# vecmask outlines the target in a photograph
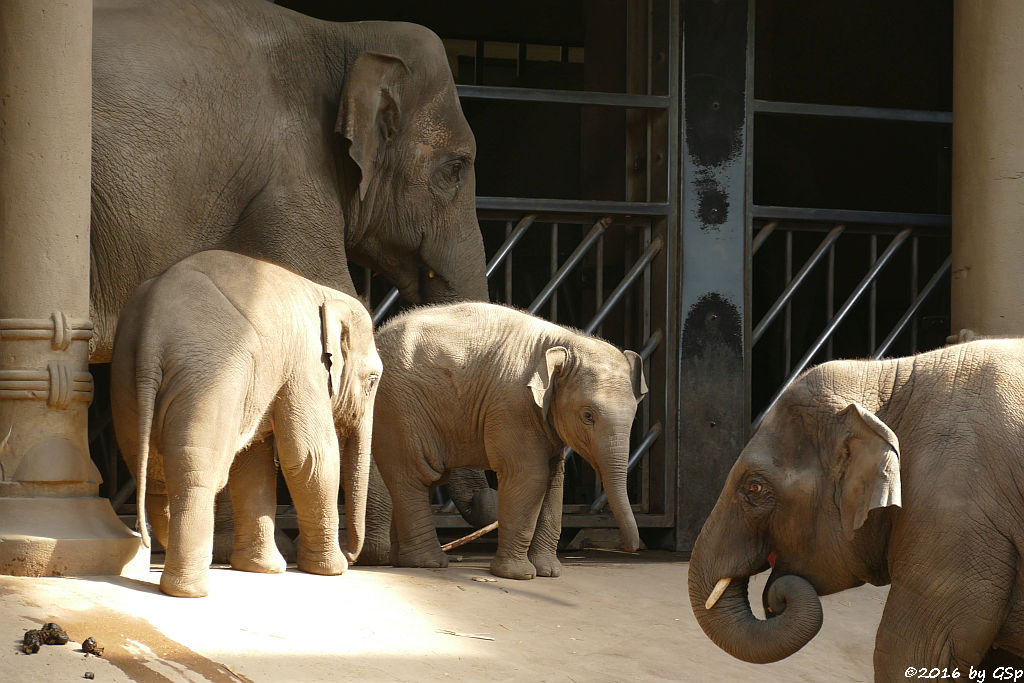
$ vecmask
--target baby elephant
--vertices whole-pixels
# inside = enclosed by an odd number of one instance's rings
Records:
[[[228,481],[235,514],[235,541],[230,563],[234,568],[260,572],[284,572],[285,564],[273,541],[276,504],[274,448],[297,512],[299,529],[298,568],[308,572],[333,576],[346,570],[347,562],[339,547],[337,496],[343,467],[350,560],[358,554],[363,539],[374,397],[383,368],[373,342],[372,321],[358,299],[313,283],[278,266],[225,251],[207,251],[189,257],[139,287],[121,314],[114,347],[111,389],[116,434],[125,460],[135,473],[138,490],[139,529],[147,546],[146,512],[150,515],[154,533],[167,552],[160,587],[168,595],[194,597],[207,595],[216,494]]]
[[[635,549],[640,541],[626,490],[629,433],[638,403],[647,392],[640,357],[631,351],[622,352],[609,343],[506,307],[478,302],[419,308],[393,319],[377,331],[377,345],[388,371],[381,384],[375,407],[373,457],[391,494],[397,544],[392,549],[393,562],[399,566],[446,567],[432,519],[427,490],[454,468],[494,469],[498,477],[499,546],[490,568],[494,575],[517,579],[559,575],[561,568],[555,554],[561,528],[564,445],[570,446],[598,471],[628,549]]]

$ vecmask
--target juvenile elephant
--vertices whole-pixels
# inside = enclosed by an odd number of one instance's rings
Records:
[[[622,351],[602,340],[553,324],[517,310],[492,304],[468,303],[417,308],[393,319],[377,331],[377,346],[387,369],[375,407],[373,457],[392,496],[397,543],[391,552],[397,566],[447,566],[431,517],[427,489],[454,468],[494,469],[498,478],[498,548],[490,572],[503,577],[521,579],[561,574],[556,552],[561,526],[564,445],[570,446],[598,471],[628,550],[639,546],[638,532],[626,492],[629,433],[638,403],[647,391],[638,354]]]
[[[817,596],[868,583],[891,586],[876,639],[874,666],[877,681],[904,681],[907,667],[966,672],[994,646],[1024,655],[1024,454],[1024,340],[987,340],[953,346],[907,358],[879,361],[831,361],[810,370],[788,388],[735,462],[716,505],[696,541],[689,570],[689,590],[693,611],[706,634],[725,651],[750,662],[773,662],[796,652],[817,633],[823,616]],[[768,621],[755,619],[747,600],[747,577],[772,567],[763,597]]]
[[[235,540],[231,566],[249,571],[282,572],[286,566],[274,543],[275,482],[274,449],[294,502],[300,533],[296,562],[301,570],[321,574],[341,574],[348,566],[338,544],[338,489],[343,472],[350,558],[358,554],[363,535],[374,398],[383,367],[374,346],[370,316],[359,301],[336,290],[317,285],[278,266],[229,252],[208,251],[193,255],[142,285],[129,301],[118,325],[111,379],[115,429],[122,452],[138,483],[139,528],[147,547],[146,512],[167,555],[160,588],[169,595],[195,597],[206,595],[213,540],[214,496],[228,482],[235,513]]]
[[[92,255],[91,316],[95,324],[89,361],[99,363],[109,361],[118,314],[136,286],[192,253],[209,249],[226,249],[276,263],[317,282],[354,295],[348,261],[370,267],[399,288],[403,297],[412,303],[488,298],[483,243],[475,212],[475,140],[463,114],[443,45],[436,35],[419,25],[385,22],[336,23],[316,20],[263,0],[184,2],[180,0],[95,0],[93,54]]]

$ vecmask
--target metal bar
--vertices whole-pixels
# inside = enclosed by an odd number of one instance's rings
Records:
[[[931,214],[813,208],[755,205],[752,207],[754,218],[774,218],[784,220],[800,220],[839,223],[855,223],[947,228],[951,226],[951,216],[944,214]]]
[[[831,320],[834,314],[835,298],[835,264],[836,248],[834,244],[829,247],[828,252],[827,280],[826,287],[826,320]],[[830,337],[827,344],[827,354],[829,358],[833,358],[833,339]]]
[[[787,302],[789,302],[795,292],[803,283],[809,273],[817,264],[844,231],[845,226],[840,225],[833,228],[808,259],[797,274],[788,284],[780,296],[761,320],[755,327],[752,333],[752,344],[756,343]]]
[[[849,312],[867,290],[870,284],[882,269],[891,259],[895,252],[911,234],[911,230],[907,228],[900,232],[890,243],[879,259],[875,263],[843,305],[790,374],[766,407],[753,423],[753,429],[757,428],[767,413],[771,410],[788,387],[804,370],[821,348],[825,342],[835,331]]]
[[[872,280],[869,290],[869,313],[868,336],[868,349],[872,351],[875,349],[877,320],[877,282]],[[870,255],[869,266],[873,264],[877,258],[878,235],[870,235]]]
[[[953,112],[924,110],[887,108],[774,101],[759,99],[753,99],[754,113],[765,113],[848,118],[917,122],[929,123],[952,124]]]
[[[752,241],[752,254],[756,254],[763,244],[779,225],[779,221],[771,221],[762,227]]]
[[[571,254],[555,275],[537,296],[527,309],[529,313],[535,314],[560,285],[572,270],[583,258],[590,248],[611,222],[611,218],[605,217],[596,222],[590,232]]]
[[[643,255],[626,274],[615,289],[607,299],[604,304],[584,330],[588,334],[592,334],[615,305],[646,267],[662,249],[662,241],[660,236],[655,238]]]
[[[596,262],[595,285],[595,310],[599,310],[603,304],[604,300],[604,236],[602,235],[596,246]],[[595,331],[599,336],[602,332],[600,326]]]
[[[506,226],[507,236],[504,242],[488,263],[486,267],[485,275],[488,279],[510,252],[537,218],[536,214],[529,214],[520,219],[513,229],[509,221]]]
[[[637,353],[645,363],[649,359],[650,355],[658,348],[664,339],[664,335],[661,329],[654,330],[642,348]]]
[[[949,256],[934,274],[886,338],[875,351],[872,356],[875,360],[882,358],[910,320],[914,317],[920,307],[936,287],[943,276],[947,274],[951,269],[952,256]]]
[[[510,251],[504,255],[504,268],[505,300],[506,304],[512,304],[513,278],[513,259]],[[512,225],[510,221],[506,223],[506,241],[512,240]]]
[[[501,210],[521,212],[557,212],[601,215],[612,214],[628,216],[667,216],[671,208],[669,203],[649,202],[626,202],[595,200],[567,200],[559,199],[479,196],[475,199],[477,210]]]
[[[373,315],[373,324],[376,326],[380,324],[391,308],[398,300],[401,297],[397,288],[393,288],[376,309]]]
[[[111,499],[111,505],[116,510],[121,507],[136,490],[136,485],[134,480],[130,476]],[[146,502],[141,501],[143,505]]]
[[[550,239],[549,277],[554,278],[558,270],[558,224],[554,223],[551,230]],[[558,295],[550,297],[550,304],[549,319],[553,322],[557,322],[558,316]]]
[[[918,283],[920,266],[919,261],[919,238],[916,234],[912,240],[911,276],[910,287],[910,297],[912,301],[916,299],[918,294]],[[918,321],[916,316],[911,319],[911,342],[910,349],[912,353],[916,353],[918,346],[917,342],[918,334]]]
[[[657,422],[651,428],[630,455],[627,464],[627,473],[632,471],[643,455],[661,434],[662,430],[662,426],[661,422]],[[593,503],[590,508],[590,513],[596,513],[607,503],[607,496],[606,492],[602,490]]]
[[[785,372],[789,372],[792,362],[792,308],[790,299],[788,297],[784,305],[784,343],[785,355],[784,362]],[[793,250],[793,231],[786,231],[785,275],[787,283],[792,278]],[[755,342],[751,341],[751,345]]]
[[[587,91],[469,85],[456,85],[459,98],[474,99],[483,99],[542,103],[547,104],[566,104],[591,105],[640,109],[650,109],[667,110],[670,106],[669,96],[611,93]]]

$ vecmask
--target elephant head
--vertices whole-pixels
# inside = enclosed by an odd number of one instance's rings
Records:
[[[631,351],[621,352],[605,342],[588,338],[587,343],[548,347],[541,356],[528,386],[543,417],[554,429],[560,439],[588,462],[599,475],[606,492],[609,505],[619,526],[626,550],[634,550],[639,547],[639,535],[627,494],[627,466],[629,455],[629,435],[638,404],[647,392],[640,356]]]
[[[382,370],[382,363],[375,346],[371,321],[366,311],[352,300],[335,299],[325,302],[321,308],[322,338],[325,361],[328,367],[328,386],[334,407],[335,424],[341,448],[342,478],[345,496],[348,559],[353,562],[361,549],[365,533],[366,505],[371,456],[373,406]]]
[[[773,662],[793,654],[815,636],[823,621],[819,596],[870,582],[880,586],[889,582],[885,553],[891,520],[885,509],[901,504],[900,445],[895,433],[875,414],[856,401],[856,395],[835,390],[844,382],[834,372],[838,364],[830,363],[811,370],[785,392],[732,467],[719,498],[694,545],[689,571],[689,589],[692,608],[702,629],[720,647],[740,659],[758,663]],[[763,598],[767,620],[759,620],[753,614],[747,597],[748,577],[772,568]],[[869,393],[878,402],[878,384]]]
[[[488,298],[483,245],[475,209],[475,139],[462,111],[444,50],[437,36],[425,28],[407,23],[391,27],[395,50],[404,56],[367,51],[359,55],[345,77],[335,131],[342,137],[341,177],[349,188],[346,221],[346,249],[351,261],[373,268],[397,286],[403,298],[413,303]]]

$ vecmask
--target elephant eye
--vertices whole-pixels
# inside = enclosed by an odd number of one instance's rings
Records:
[[[463,176],[465,165],[464,161],[460,160],[453,160],[443,166],[440,174],[443,184],[458,190],[460,187]]]
[[[371,374],[367,380],[367,384],[366,395],[368,396],[372,391],[379,379],[379,376],[375,374]]]
[[[593,425],[595,420],[595,416],[593,411],[589,409],[585,409],[581,414],[581,418],[584,423],[588,425]]]
[[[761,483],[757,482],[751,482],[748,486],[748,493],[754,496],[758,495],[762,492],[764,487]]]

